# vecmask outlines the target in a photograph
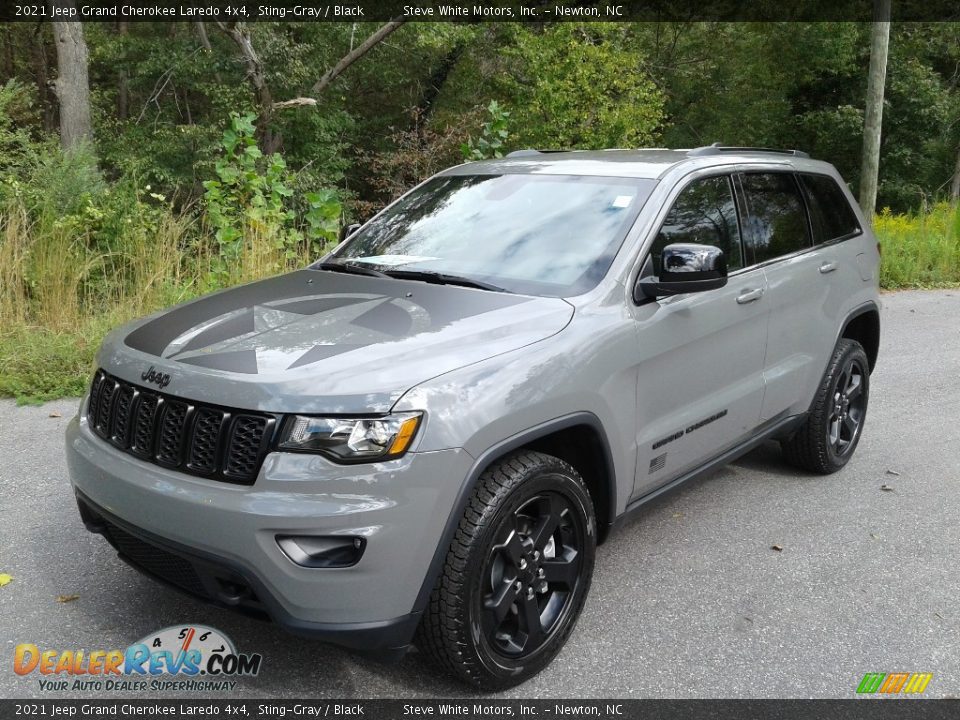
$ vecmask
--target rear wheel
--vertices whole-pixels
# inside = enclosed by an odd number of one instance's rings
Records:
[[[869,397],[869,363],[863,347],[855,340],[841,339],[837,345],[806,421],[793,437],[781,443],[785,459],[795,466],[821,474],[830,474],[844,467],[855,451],[863,429]]]
[[[591,582],[596,542],[595,521],[591,499],[576,469],[557,458],[536,452],[519,452],[501,460],[484,472],[461,520],[417,636],[417,645],[439,666],[468,683],[486,689],[507,688],[526,680],[548,664],[563,646],[580,613]]]

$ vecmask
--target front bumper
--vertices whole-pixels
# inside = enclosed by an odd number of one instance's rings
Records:
[[[277,453],[268,455],[253,486],[240,486],[185,475],[141,461],[116,449],[93,433],[82,412],[67,429],[67,459],[70,476],[87,528],[105,535],[127,561],[151,575],[216,604],[268,617],[296,634],[306,634],[360,650],[388,651],[409,645],[419,617],[416,603],[459,488],[473,461],[463,449],[408,454],[394,461],[342,467],[316,455]],[[292,562],[276,543],[277,535],[341,535],[365,537],[366,547],[357,565],[345,568],[304,568]]]

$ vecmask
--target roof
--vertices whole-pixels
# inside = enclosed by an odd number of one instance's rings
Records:
[[[755,148],[731,148],[710,146],[693,150],[677,149],[630,149],[554,151],[521,150],[502,158],[467,163],[444,171],[442,175],[462,175],[520,173],[647,178],[656,179],[675,168],[686,165],[692,170],[708,167],[761,162],[789,166],[799,170],[816,170],[822,172],[829,166],[821,161],[811,160],[805,153]]]

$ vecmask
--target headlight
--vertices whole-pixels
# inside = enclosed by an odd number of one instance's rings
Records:
[[[330,418],[306,416],[291,416],[286,421],[279,446],[280,450],[289,450],[321,453],[337,461],[365,461],[391,459],[403,455],[410,446],[422,417],[422,413],[399,413],[382,417],[358,418]]]

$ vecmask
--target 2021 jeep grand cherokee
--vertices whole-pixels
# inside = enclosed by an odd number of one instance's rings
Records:
[[[837,471],[851,458],[862,431],[879,338],[877,244],[833,166],[798,153],[711,147],[688,151],[655,150],[549,153],[530,151],[444,170],[392,204],[309,268],[204,297],[114,331],[104,342],[91,391],[68,429],[68,465],[83,519],[137,568],[212,602],[268,616],[289,629],[352,647],[400,654],[413,642],[454,675],[483,688],[505,687],[526,679],[554,658],[574,626],[590,585],[595,549],[618,519],[664,490],[739,456],[766,439],[779,439],[788,461],[819,474]]]

